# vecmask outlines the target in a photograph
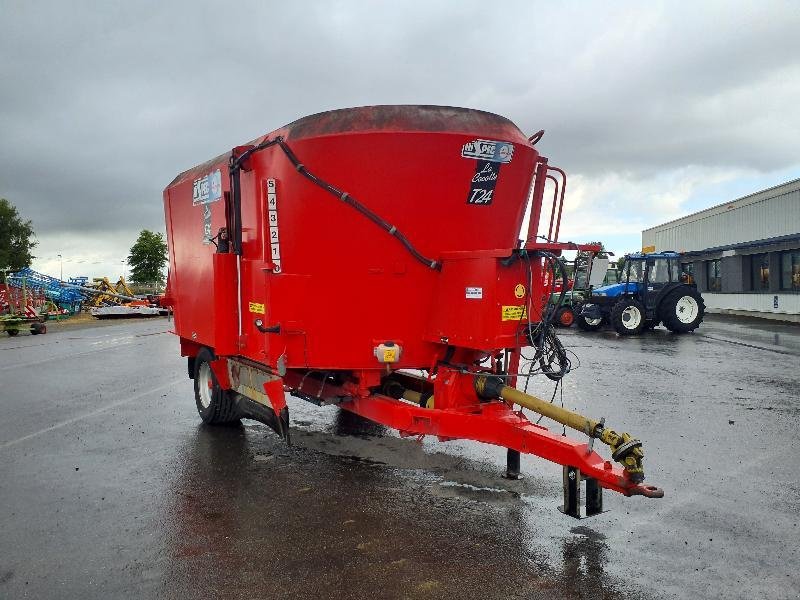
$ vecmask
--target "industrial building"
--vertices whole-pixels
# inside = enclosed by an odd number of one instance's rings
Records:
[[[708,312],[745,315],[800,322],[800,178],[648,229],[642,231],[642,248],[648,251],[676,250],[684,256],[683,269],[693,277],[703,295]]]

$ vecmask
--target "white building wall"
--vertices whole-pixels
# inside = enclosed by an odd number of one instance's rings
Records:
[[[730,294],[706,292],[702,294],[708,313],[729,313],[746,315],[750,313],[754,316],[779,319],[800,322],[800,294],[794,293],[734,293]],[[776,295],[778,300],[778,308],[774,307]]]

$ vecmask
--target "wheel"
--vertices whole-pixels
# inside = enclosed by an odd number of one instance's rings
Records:
[[[215,358],[208,349],[202,348],[195,359],[194,385],[195,399],[198,412],[204,423],[214,425],[239,421],[240,417],[232,400],[232,395],[220,387],[209,363]]]
[[[46,325],[42,323],[35,323],[32,325],[32,329],[35,329],[37,334],[46,334],[47,330]]]
[[[35,335],[39,334],[39,329],[36,323],[35,323],[30,326],[30,331],[31,335]]]
[[[8,329],[7,332],[10,337],[13,337],[18,335],[19,331],[18,329]]]
[[[640,333],[643,329],[646,323],[645,316],[645,310],[641,303],[631,298],[623,298],[616,303],[612,309],[610,319],[612,325],[619,335],[635,335]]]
[[[661,303],[660,312],[664,325],[671,331],[675,333],[684,333],[695,330],[703,320],[705,307],[701,294],[694,287],[681,286],[666,297]]]
[[[570,306],[560,307],[555,320],[558,325],[564,327],[570,327],[574,323],[575,319],[575,315],[572,308]]]
[[[595,331],[601,328],[604,319],[600,318],[591,319],[579,314],[574,316],[574,320],[577,325],[581,330],[586,331]]]

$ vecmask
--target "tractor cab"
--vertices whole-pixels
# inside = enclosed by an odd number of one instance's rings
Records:
[[[695,329],[702,321],[704,310],[703,300],[695,285],[682,276],[679,261],[680,255],[676,252],[638,253],[626,255],[617,283],[595,288],[576,319],[578,326],[585,330],[597,330],[607,321],[622,335],[636,334],[646,328],[652,328],[663,322],[671,331],[681,333]]]

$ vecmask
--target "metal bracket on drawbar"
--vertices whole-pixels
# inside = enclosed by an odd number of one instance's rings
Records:
[[[594,516],[603,512],[602,493],[602,488],[595,478],[584,478],[579,469],[569,466],[563,466],[563,475],[564,505],[558,509],[566,515],[579,519],[583,518],[581,514],[581,482],[585,480],[586,484],[586,502],[585,507],[586,517]]]

